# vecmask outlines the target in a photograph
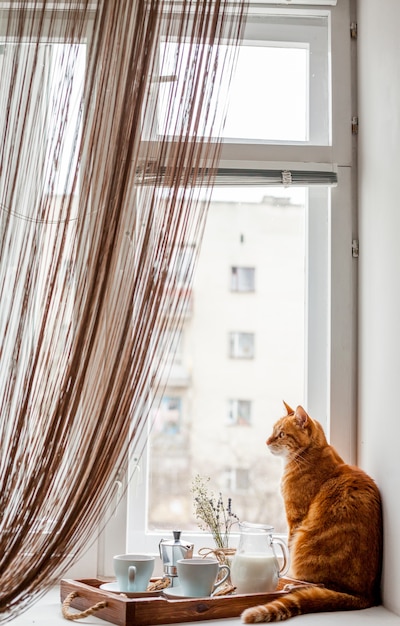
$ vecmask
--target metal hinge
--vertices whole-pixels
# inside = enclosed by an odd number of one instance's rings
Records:
[[[358,134],[359,126],[359,120],[357,116],[353,116],[351,122],[351,130],[353,135],[357,135]]]
[[[359,256],[359,240],[357,239],[353,239],[352,244],[352,257],[354,258],[358,258]]]
[[[356,40],[358,36],[358,26],[356,22],[352,22],[350,25],[350,31],[351,39]]]

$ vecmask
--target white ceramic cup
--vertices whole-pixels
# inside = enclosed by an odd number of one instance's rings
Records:
[[[190,597],[206,597],[211,595],[220,585],[226,581],[230,574],[230,568],[226,565],[220,565],[216,559],[208,558],[195,558],[180,559],[176,562],[179,585],[181,587],[183,595]],[[220,573],[225,571],[225,574],[217,581]]]
[[[154,569],[155,561],[155,557],[149,555],[129,554],[118,555],[113,557],[113,562],[114,570],[117,580],[118,590],[122,592],[129,592],[133,593],[146,591],[152,574]]]

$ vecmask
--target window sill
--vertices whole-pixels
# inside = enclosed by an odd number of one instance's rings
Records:
[[[23,614],[12,621],[13,626],[31,626],[36,623],[42,626],[65,626],[66,620],[62,617],[59,587],[55,587],[40,599],[36,604]],[[340,622],[341,626],[382,626],[400,626],[400,618],[381,606],[365,610],[340,613]],[[338,613],[325,613],[299,616],[295,618],[295,622],[289,621],[287,625],[300,626],[338,626]],[[208,620],[204,622],[205,626],[221,625],[228,626],[238,626],[242,623],[239,618],[222,620]],[[94,616],[90,616],[81,622],[89,625],[110,625],[110,623]]]

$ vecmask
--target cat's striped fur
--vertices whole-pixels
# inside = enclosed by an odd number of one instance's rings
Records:
[[[281,621],[304,613],[361,609],[380,604],[380,582],[382,551],[382,519],[380,495],[375,482],[361,469],[345,464],[332,446],[328,445],[321,424],[310,418],[300,405],[294,412],[286,403],[287,414],[275,424],[272,434],[266,442],[270,452],[284,457],[285,465],[282,481],[282,489],[288,525],[288,536],[291,561],[290,577],[323,585],[295,590],[279,599],[264,605],[247,609],[242,614],[242,622],[249,623]]]

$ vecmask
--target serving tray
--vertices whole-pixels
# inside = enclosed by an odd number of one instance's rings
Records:
[[[281,579],[279,588],[275,592],[251,594],[235,594],[223,596],[189,599],[175,599],[167,598],[161,595],[155,597],[129,598],[121,594],[99,588],[105,581],[94,579],[73,580],[63,579],[60,585],[60,593],[64,617],[68,619],[74,619],[74,613],[69,614],[69,606],[91,615],[93,607],[100,604],[100,608],[96,608],[96,617],[120,626],[155,626],[161,624],[167,624],[233,617],[239,617],[243,610],[252,606],[265,603],[288,593],[292,588],[284,589],[285,583],[292,581]],[[68,611],[64,611],[67,602]]]

